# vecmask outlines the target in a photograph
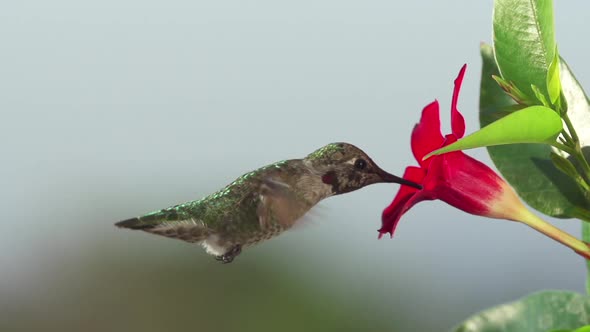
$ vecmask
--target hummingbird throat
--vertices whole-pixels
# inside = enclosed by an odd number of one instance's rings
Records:
[[[336,175],[334,171],[329,171],[322,176],[321,179],[324,184],[333,185],[335,184],[337,179]]]
[[[337,193],[339,189],[338,186],[339,188],[338,178],[335,171],[328,171],[328,172],[323,175],[322,175],[321,179],[324,184],[329,185],[332,187],[332,193]]]

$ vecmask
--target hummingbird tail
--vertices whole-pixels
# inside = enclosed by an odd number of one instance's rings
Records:
[[[211,235],[211,231],[205,227],[196,225],[192,220],[189,222],[174,222],[170,224],[160,222],[159,224],[144,220],[144,216],[137,218],[132,218],[115,223],[115,226],[122,228],[137,230],[141,230],[150,233],[171,238],[174,238],[193,243],[197,243],[206,240]]]
[[[135,229],[146,229],[151,228],[155,225],[143,223],[139,218],[133,218],[125,220],[115,223],[115,226],[122,228]]]

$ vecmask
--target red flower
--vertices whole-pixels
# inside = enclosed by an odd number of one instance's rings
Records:
[[[421,119],[412,132],[411,143],[412,151],[420,167],[409,166],[402,177],[422,185],[423,189],[419,190],[408,186],[402,186],[392,203],[384,211],[382,217],[382,227],[379,231],[381,237],[385,232],[392,235],[401,216],[414,205],[420,201],[439,199],[455,207],[472,214],[498,218],[512,219],[511,206],[517,197],[513,190],[492,170],[484,164],[460,151],[434,156],[426,160],[422,160],[425,155],[443,146],[449,145],[462,137],[465,131],[465,125],[463,117],[456,107],[458,97],[466,66],[464,65],[456,79],[451,108],[451,121],[452,133],[443,137],[440,131],[439,108],[438,102],[434,101],[423,109]]]
[[[403,214],[420,201],[438,199],[471,214],[522,222],[569,247],[586,258],[590,258],[590,250],[585,243],[545,222],[527,209],[510,186],[490,168],[484,164],[460,151],[451,152],[421,160],[426,154],[459,140],[465,134],[465,125],[463,117],[457,108],[457,101],[466,66],[464,65],[456,78],[451,107],[451,123],[452,133],[443,137],[440,131],[439,106],[436,100],[423,109],[420,122],[414,127],[411,138],[411,149],[420,167],[411,166],[406,168],[403,178],[422,185],[422,190],[407,186],[401,186],[395,198],[382,214],[382,226],[379,230],[379,239],[387,232],[392,236],[396,226]]]

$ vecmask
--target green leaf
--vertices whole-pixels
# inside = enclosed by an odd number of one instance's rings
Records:
[[[534,96],[531,85],[539,87],[544,95],[550,100],[547,85],[548,70],[553,59],[556,48],[554,32],[553,4],[552,0],[496,0],[494,6],[493,24],[494,42],[494,47],[496,54],[496,60],[503,78],[508,81],[512,81],[518,88],[530,97]]]
[[[557,48],[554,53],[554,56],[548,70],[547,81],[547,88],[551,103],[551,104],[556,105],[561,94],[561,86],[559,66],[560,61],[559,60],[559,56]]]
[[[424,157],[424,160],[431,156],[453,151],[470,149],[480,147],[508,144],[521,143],[550,143],[555,142],[556,138],[562,130],[562,121],[559,115],[551,109],[544,106],[531,106],[524,109],[516,111],[483,127],[479,130],[461,139],[454,143],[432,152]]]
[[[574,330],[553,330],[550,332],[590,332],[590,325],[585,325],[587,326],[584,326]]]
[[[531,85],[531,88],[538,102],[542,105],[548,107],[552,106],[550,104],[545,97],[542,92],[537,86],[533,85]]]
[[[530,295],[517,301],[501,305],[481,312],[462,323],[455,331],[460,332],[532,332],[558,330],[573,330],[590,323],[590,297],[571,292],[559,291],[545,291]]]
[[[581,214],[588,213],[588,203],[575,181],[570,178],[556,168],[550,158],[552,149],[549,145],[533,144],[515,144],[489,147],[488,151],[492,160],[502,175],[515,189],[521,198],[534,208],[547,215],[564,218],[577,217]],[[483,127],[511,113],[511,108],[514,104],[510,97],[502,91],[492,78],[492,75],[498,75],[498,70],[494,60],[492,48],[488,45],[482,45],[481,51],[483,60],[482,77],[480,95],[480,123]],[[570,81],[571,73],[567,67],[562,65],[561,70],[563,91],[568,103],[568,112],[586,112],[586,122],[590,122],[590,111],[582,109],[579,101],[581,88]],[[587,129],[590,135],[590,124]]]
[[[554,152],[550,152],[550,157],[554,165],[565,174],[571,178],[577,181],[583,181],[583,179],[579,172],[570,160]]]
[[[554,165],[561,171],[575,181],[578,185],[580,189],[585,196],[587,201],[590,197],[590,185],[588,185],[578,169],[576,167],[570,160],[572,157],[567,158],[554,152],[551,152],[550,157]],[[583,213],[579,214],[573,214],[571,215],[583,220],[590,221],[589,215]]]
[[[564,59],[560,58],[560,72],[562,89],[560,98],[558,100],[562,110],[567,112],[567,115],[571,121],[579,139],[580,146],[587,160],[590,160],[590,101],[569,67]],[[572,215],[582,220],[590,222],[590,192],[585,190],[586,203],[582,210],[576,209]]]
[[[567,104],[567,114],[574,126],[578,135],[583,150],[590,149],[590,101],[582,87],[577,80],[569,67],[562,57],[560,60],[560,72],[562,91],[564,97]]]

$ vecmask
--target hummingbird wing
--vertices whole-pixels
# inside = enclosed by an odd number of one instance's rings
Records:
[[[270,178],[266,178],[262,180],[259,191],[260,199],[257,210],[260,226],[263,229],[267,228],[272,222],[276,222],[284,228],[289,228],[312,207],[304,198],[300,196],[286,183],[276,179]]]

